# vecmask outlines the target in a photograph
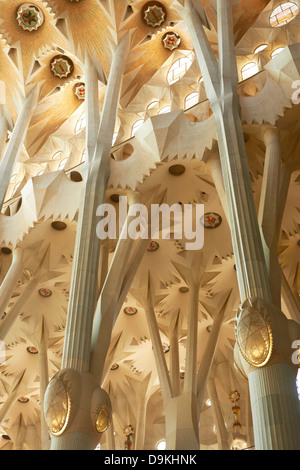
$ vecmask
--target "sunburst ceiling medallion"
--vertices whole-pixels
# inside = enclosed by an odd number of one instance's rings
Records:
[[[143,18],[147,25],[155,28],[161,26],[164,22],[166,18],[166,12],[163,6],[159,3],[155,2],[151,2],[151,4],[148,4],[144,7],[143,12]]]
[[[83,83],[77,83],[74,88],[74,92],[78,99],[83,100],[85,99],[85,84]]]
[[[163,44],[165,48],[171,50],[171,51],[177,48],[180,44],[181,40],[180,41],[180,37],[177,33],[173,32],[169,32],[171,33],[166,33],[162,39]]]
[[[53,74],[58,77],[61,78],[66,78],[70,76],[74,68],[73,63],[67,56],[60,55],[56,55],[58,56],[53,57],[50,63],[50,67]]]
[[[42,11],[36,5],[29,3],[24,3],[18,8],[17,15],[17,19],[18,23],[23,29],[31,32],[36,30],[43,24],[44,20],[44,16]]]

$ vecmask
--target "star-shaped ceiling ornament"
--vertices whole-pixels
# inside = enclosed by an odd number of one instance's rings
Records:
[[[54,56],[50,63],[50,67],[53,74],[58,77],[61,78],[66,78],[71,75],[72,72],[74,67],[73,62],[66,56],[60,55],[56,55],[58,56]]]
[[[171,50],[171,51],[179,47],[181,41],[180,37],[177,33],[173,32],[169,32],[171,33],[167,33],[163,36],[162,40],[164,47],[165,48]]]
[[[166,13],[164,7],[159,3],[155,3],[155,4],[147,6],[144,8],[143,13],[144,14],[143,18],[147,25],[155,28],[161,26],[164,22],[166,17]]]
[[[36,30],[42,25],[44,21],[44,17],[43,13],[35,4],[25,3],[20,5],[17,12],[17,19],[18,23],[23,29],[31,32]]]

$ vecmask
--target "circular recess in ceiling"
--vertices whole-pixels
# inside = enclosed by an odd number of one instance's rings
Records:
[[[44,20],[44,15],[41,9],[34,4],[28,3],[24,3],[19,6],[17,13],[17,20],[19,25],[25,30],[30,32],[35,31],[43,24]]]
[[[51,296],[52,295],[52,291],[50,289],[46,288],[40,288],[38,292],[39,292],[39,295],[46,298]]]
[[[169,167],[169,173],[175,176],[179,176],[183,174],[185,171],[185,166],[180,164],[176,164]]]
[[[110,369],[111,370],[113,371],[118,369],[119,367],[120,366],[116,363],[112,364],[112,365]]]
[[[65,222],[59,221],[55,221],[51,223],[51,227],[56,230],[59,231],[65,230],[67,226]]]
[[[159,249],[159,245],[158,242],[154,241],[152,241],[148,244],[147,251],[150,252],[154,252],[158,250]]]
[[[124,308],[124,313],[128,315],[135,315],[137,313],[137,309],[134,307],[128,307],[130,306]]]
[[[189,292],[189,288],[184,286],[183,286],[179,288],[179,292],[184,293],[185,293]]]
[[[219,214],[212,212],[211,212],[204,214],[205,215],[201,218],[201,222],[205,229],[214,229],[220,226],[222,222],[222,218]]]
[[[164,48],[168,49],[171,51],[172,51],[180,46],[181,40],[180,36],[175,32],[168,32],[162,37],[162,41]]]
[[[76,182],[81,182],[83,180],[82,176],[79,172],[75,171],[73,171],[70,173],[70,177],[71,181]]]
[[[51,59],[50,64],[50,68],[55,77],[61,78],[65,78],[69,77],[72,73],[74,69],[74,65],[71,59],[64,55],[56,55]]]
[[[2,438],[5,440],[11,440],[9,436],[4,434],[3,433]]]
[[[18,402],[19,402],[23,404],[24,404],[29,402],[29,398],[27,397],[20,397],[19,399],[18,397]]]
[[[160,26],[165,22],[167,14],[166,8],[159,2],[153,1],[151,1],[146,3],[142,9],[142,18],[145,23],[149,26],[155,28]]]
[[[28,348],[27,346],[27,351],[31,354],[38,354],[38,350],[33,346],[29,346]]]
[[[77,83],[74,87],[74,93],[80,101],[85,99],[85,84],[83,83]]]
[[[119,194],[113,194],[110,196],[110,200],[113,202],[117,203],[119,202],[119,198],[120,198]]]
[[[2,253],[7,255],[12,253],[12,250],[10,248],[6,247],[2,247],[1,250]]]

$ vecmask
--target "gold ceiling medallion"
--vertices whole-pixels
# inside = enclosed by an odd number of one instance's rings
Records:
[[[166,11],[162,4],[161,4],[157,2],[149,2],[144,6],[143,11],[143,18],[147,25],[155,28],[161,26],[164,22],[166,18]]]
[[[85,84],[83,83],[77,83],[74,88],[74,92],[78,99],[80,100],[84,100],[85,98]]]
[[[58,55],[54,57],[53,57],[50,63],[50,67],[53,74],[57,77],[62,78],[66,78],[70,76],[74,68],[73,63],[67,56],[62,55]]]
[[[169,32],[171,33],[167,33],[163,36],[162,40],[164,48],[171,50],[171,51],[179,47],[181,41],[180,37],[177,33],[173,32]]]
[[[18,8],[17,15],[17,19],[18,23],[23,29],[31,32],[36,30],[42,25],[44,21],[44,17],[43,13],[36,5],[29,3],[24,3]]]
[[[247,299],[239,309],[237,315],[235,329],[237,343],[240,351],[245,360],[251,365],[255,367],[263,367],[269,360],[271,356],[273,347],[273,337],[268,315],[268,307],[261,299]]]

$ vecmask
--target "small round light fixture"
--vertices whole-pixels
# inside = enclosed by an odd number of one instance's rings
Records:
[[[43,24],[44,20],[44,15],[41,9],[35,5],[30,3],[24,3],[18,8],[17,13],[17,19],[19,26],[25,30],[30,32],[35,31]]]
[[[205,229],[214,229],[220,226],[222,222],[222,219],[220,215],[216,213],[212,212],[208,213],[207,213],[201,218],[201,222]]]
[[[54,221],[51,223],[51,227],[56,230],[58,231],[62,231],[66,229],[67,226],[65,222],[59,221]]]
[[[29,402],[29,398],[27,397],[20,397],[19,399],[18,397],[18,402],[24,404]]]
[[[164,48],[168,49],[171,51],[179,47],[181,41],[180,37],[177,33],[173,32],[168,32],[163,36],[162,41]]]
[[[124,313],[128,315],[135,315],[137,313],[137,309],[134,307],[128,307],[130,306],[124,308]]]
[[[77,83],[74,87],[74,93],[80,101],[85,99],[85,84],[83,83]]]
[[[38,350],[33,346],[29,346],[28,348],[27,346],[27,352],[29,352],[31,354],[38,354]]]
[[[180,164],[176,164],[169,167],[169,173],[174,176],[181,176],[185,171],[185,166]]]
[[[39,295],[46,298],[51,296],[52,295],[52,291],[50,289],[46,288],[40,288],[38,292],[39,292]]]
[[[113,371],[118,369],[119,367],[120,366],[116,363],[115,363],[111,365],[110,370],[112,370]]]
[[[55,77],[62,78],[66,78],[70,76],[74,69],[74,66],[72,61],[67,56],[63,55],[55,55],[50,62],[50,68]]]
[[[159,2],[151,1],[146,4],[142,10],[142,15],[143,19],[148,26],[155,28],[160,26],[165,22],[166,18],[166,10],[164,6],[160,3]]]
[[[165,355],[168,351],[169,353],[170,347],[170,345],[166,343],[163,343],[162,346],[163,352]]]
[[[158,242],[154,241],[150,241],[150,243],[148,245],[147,251],[150,252],[154,252],[158,250],[159,249],[159,245]]]

